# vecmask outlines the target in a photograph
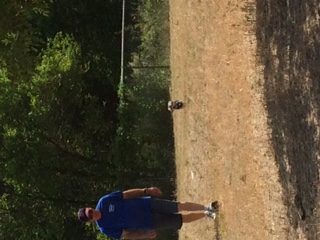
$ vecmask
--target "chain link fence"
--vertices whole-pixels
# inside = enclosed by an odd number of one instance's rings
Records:
[[[169,56],[170,47],[169,41],[169,10],[168,1],[151,0],[129,1],[123,0],[122,19],[121,61],[121,69],[120,84],[126,83],[126,80],[147,75],[158,76],[166,79],[167,81],[170,75]]]

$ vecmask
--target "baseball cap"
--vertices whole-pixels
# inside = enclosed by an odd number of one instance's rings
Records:
[[[87,222],[91,219],[86,215],[85,210],[85,208],[81,208],[80,210],[79,208],[78,215],[78,219],[83,222]]]

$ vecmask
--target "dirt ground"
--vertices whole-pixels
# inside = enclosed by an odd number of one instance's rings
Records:
[[[221,202],[221,210],[215,221],[203,220],[185,225],[179,233],[180,239],[256,239],[293,239],[320,239],[319,210],[319,136],[320,94],[319,69],[320,52],[319,1],[310,0],[294,1],[260,0],[253,1],[231,0],[170,0],[171,62],[171,98],[185,101],[185,109],[173,112],[177,170],[177,198],[182,201],[193,201],[205,204],[216,199]]]

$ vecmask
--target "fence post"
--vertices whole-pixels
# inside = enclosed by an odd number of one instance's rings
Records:
[[[123,77],[124,73],[124,36],[125,20],[125,0],[123,0],[122,13],[122,29],[121,46],[121,67],[120,80],[120,84],[122,85],[124,81],[123,82],[124,75]]]

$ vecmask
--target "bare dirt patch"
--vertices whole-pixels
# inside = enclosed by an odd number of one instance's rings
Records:
[[[178,199],[205,203],[216,199],[222,202],[221,212],[215,223],[205,220],[185,226],[179,233],[181,239],[298,239],[317,239],[318,235],[317,215],[318,199],[318,138],[319,132],[318,121],[319,85],[316,80],[319,74],[316,69],[316,60],[320,58],[317,52],[317,37],[309,37],[309,47],[300,50],[307,41],[302,37],[294,37],[297,31],[304,36],[311,33],[302,26],[289,30],[282,23],[302,21],[303,16],[308,16],[313,1],[309,1],[309,7],[279,5],[278,1],[258,1],[254,2],[231,0],[196,0],[192,1],[170,0],[172,99],[179,99],[185,102],[185,109],[173,112],[177,170]],[[319,33],[318,26],[310,23],[319,15],[315,12],[306,27]],[[291,56],[287,46],[294,46]],[[303,53],[311,55],[311,63]],[[293,39],[299,41],[294,44],[287,42]],[[285,12],[289,14],[290,19],[284,17]],[[290,80],[294,74],[293,85]],[[297,7],[305,11],[296,11]]]

